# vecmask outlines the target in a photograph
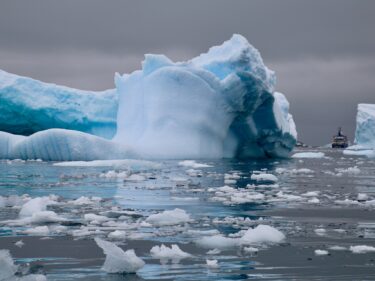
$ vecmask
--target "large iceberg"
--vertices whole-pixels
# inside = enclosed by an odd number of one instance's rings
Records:
[[[107,138],[112,138],[116,132],[117,94],[115,89],[98,92],[79,90],[43,82],[29,78],[16,75],[0,70],[0,131],[4,131],[15,134],[28,135],[43,130],[54,128],[61,128],[81,131]]]
[[[164,55],[146,55],[142,65],[142,69],[129,74],[115,76],[118,99],[116,104],[116,95],[111,91],[100,93],[83,93],[77,90],[46,84],[26,78],[3,78],[1,84],[0,98],[7,102],[5,109],[10,119],[13,109],[17,111],[20,103],[25,107],[21,110],[27,112],[33,111],[36,116],[33,120],[38,120],[38,126],[57,127],[56,120],[63,120],[61,127],[84,131],[60,130],[53,129],[36,133],[32,136],[26,137],[4,133],[0,135],[0,158],[40,158],[46,160],[74,160],[117,159],[126,157],[151,158],[211,158],[234,157],[286,157],[293,148],[297,137],[294,121],[289,112],[289,103],[283,94],[275,92],[275,74],[265,66],[258,51],[240,35],[234,35],[231,39],[218,46],[213,47],[206,53],[186,62],[173,62]],[[18,89],[18,97],[7,90],[7,83],[11,88]],[[110,137],[114,127],[118,128],[112,140],[107,140],[101,137]],[[39,99],[43,110],[34,110]],[[117,123],[113,124],[113,116],[117,112]],[[38,89],[43,92],[43,98],[37,95]],[[45,112],[52,112],[51,117],[46,117]],[[5,120],[2,128],[10,126]]]
[[[355,144],[344,151],[345,154],[350,155],[360,155],[375,156],[375,104],[358,104],[358,108],[356,122],[355,141],[354,139]]]
[[[132,147],[137,153],[147,158],[201,158],[287,156],[296,143],[296,132],[294,122],[288,112],[289,105],[285,97],[280,93],[274,93],[275,74],[265,66],[258,51],[240,35],[234,35],[231,39],[218,46],[213,47],[206,53],[186,62],[173,62],[164,55],[146,55],[141,70],[121,76],[117,74],[115,80],[119,96],[119,106],[117,122],[117,133],[114,140]]]

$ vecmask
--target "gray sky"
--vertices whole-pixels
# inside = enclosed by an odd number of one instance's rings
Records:
[[[361,102],[375,103],[375,1],[369,0],[274,0],[235,0],[157,0],[144,1],[60,0],[2,0],[0,4],[0,69],[41,80],[83,89],[100,90],[114,87],[113,80],[114,72],[129,72],[139,68],[144,53],[163,53],[175,60],[188,59],[230,38],[233,33],[240,33],[259,49],[266,64],[275,71],[278,79],[276,88],[287,96],[291,104],[291,111],[296,121],[300,139],[311,144],[322,144],[329,143],[338,126],[342,125],[346,133],[353,138],[355,127],[356,105]]]

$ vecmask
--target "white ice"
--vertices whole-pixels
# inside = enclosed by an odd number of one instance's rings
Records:
[[[358,245],[354,246],[350,246],[349,250],[353,253],[356,254],[363,254],[368,253],[375,252],[375,247],[366,245]]]
[[[135,273],[145,265],[144,261],[137,256],[133,250],[127,250],[125,253],[123,250],[113,243],[103,240],[99,238],[95,238],[95,241],[97,244],[103,251],[106,257],[104,264],[102,268],[105,271],[109,273]]]
[[[178,263],[183,259],[189,258],[193,256],[192,255],[188,253],[181,250],[178,245],[174,244],[171,245],[171,247],[166,246],[163,244],[160,246],[154,246],[150,251],[151,256],[156,259],[159,259],[162,264],[168,263],[169,259],[172,263]]]
[[[292,155],[292,158],[321,158],[325,157],[325,154],[322,152],[301,152],[299,153],[294,153],[296,154]]]
[[[326,250],[324,250],[318,249],[314,251],[315,255],[318,256],[324,256],[329,254],[330,253]]]
[[[153,214],[149,216],[145,221],[155,226],[162,226],[175,225],[190,222],[191,220],[190,215],[183,210],[178,208],[177,208],[173,210],[167,210],[157,214]]]
[[[32,274],[21,276],[16,275],[16,274],[18,270],[18,266],[14,264],[14,262],[11,255],[10,254],[9,250],[0,250],[0,281],[47,281],[47,279],[44,275],[38,274]]]

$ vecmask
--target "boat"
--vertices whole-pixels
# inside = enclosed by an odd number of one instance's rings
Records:
[[[333,136],[332,144],[332,148],[347,148],[348,146],[348,140],[347,136],[344,135],[343,136],[341,127],[339,127],[337,135]]]

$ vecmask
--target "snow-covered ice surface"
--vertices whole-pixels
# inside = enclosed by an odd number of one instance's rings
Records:
[[[276,75],[265,66],[259,52],[241,35],[235,34],[221,45],[212,47],[206,52],[186,62],[172,62],[167,56],[146,54],[141,69],[130,74],[115,75],[116,92],[110,90],[98,93],[82,91],[41,82],[0,71],[0,128],[7,132],[0,132],[0,159],[40,159],[50,161],[98,160],[130,158],[157,159],[195,159],[202,158],[219,159],[225,157],[287,157],[295,145],[297,137],[296,128],[292,116],[289,112],[289,103],[284,95],[275,91]],[[27,137],[8,133],[34,134]],[[116,123],[113,117],[117,114]],[[188,165],[189,161],[181,164]]]
[[[342,150],[311,149],[294,151],[297,153],[324,153],[325,157],[297,159],[219,160],[206,159],[183,161],[179,160],[147,161],[133,160],[78,162],[58,164],[40,161],[0,160],[0,249],[9,250],[13,261],[17,266],[17,278],[34,273],[44,275],[51,281],[69,280],[73,275],[75,280],[85,281],[90,280],[245,280],[249,279],[282,280],[375,280],[373,260],[375,245],[375,163],[371,158],[343,155]],[[107,272],[130,272],[137,272],[129,275],[108,274]],[[12,263],[5,258],[7,265]]]

